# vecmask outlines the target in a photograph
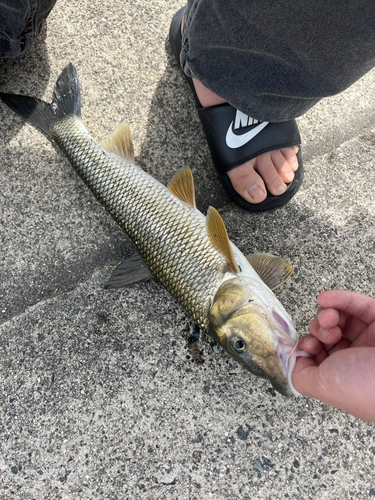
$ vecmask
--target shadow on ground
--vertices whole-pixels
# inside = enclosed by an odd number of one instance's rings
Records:
[[[166,47],[168,63],[164,73],[158,83],[150,106],[146,139],[136,160],[145,170],[164,184],[168,184],[172,176],[187,165],[192,169],[195,182],[197,205],[204,214],[210,205],[219,208],[231,203],[220,183],[216,179],[216,175],[196,110],[191,91],[171,52],[167,40]]]

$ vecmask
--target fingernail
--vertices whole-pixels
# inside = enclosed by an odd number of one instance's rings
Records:
[[[299,150],[299,146],[293,146],[293,149],[296,154],[297,154]]]
[[[303,350],[304,347],[306,343],[307,342],[311,339],[304,337],[303,337],[299,340],[298,345],[298,347]]]
[[[326,339],[333,329],[329,329],[329,330],[322,327],[320,327],[319,330],[319,334],[321,338]]]
[[[265,192],[259,185],[255,184],[248,188],[248,192],[251,198],[256,199],[264,196]]]
[[[325,308],[321,308],[321,310],[320,308],[317,314],[317,318],[319,318],[322,313],[326,310]]]

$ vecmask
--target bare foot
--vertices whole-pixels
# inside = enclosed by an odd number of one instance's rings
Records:
[[[228,175],[235,190],[247,201],[254,204],[260,203],[267,197],[266,188],[274,195],[279,195],[286,191],[286,183],[290,183],[294,177],[294,173],[298,168],[298,160],[296,155],[298,151],[298,146],[294,146],[280,149],[263,154],[229,171]],[[209,90],[200,81],[193,79],[198,98],[202,106],[206,107],[225,103],[226,101]]]

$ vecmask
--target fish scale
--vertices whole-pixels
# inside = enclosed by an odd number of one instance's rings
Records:
[[[211,245],[206,235],[204,219],[195,208],[189,207],[171,193],[168,189],[132,163],[107,152],[92,139],[79,118],[70,116],[62,120],[54,123],[51,129],[51,136],[68,158],[80,176],[100,201],[133,241],[154,276],[180,303],[200,327],[207,331],[208,323],[207,317],[215,293],[227,269],[226,261]]]

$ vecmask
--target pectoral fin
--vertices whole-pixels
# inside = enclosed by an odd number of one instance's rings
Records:
[[[151,272],[137,251],[133,252],[133,253],[117,266],[109,280],[104,286],[105,289],[111,289],[120,287],[134,283],[152,278]]]
[[[107,151],[123,158],[131,162],[134,162],[134,151],[131,136],[130,127],[128,123],[122,123],[115,131],[114,133],[101,143],[102,147]]]
[[[192,174],[190,167],[188,167],[183,169],[174,176],[168,186],[169,190],[178,198],[185,203],[192,207],[195,207],[195,195],[194,182]]]
[[[228,235],[223,221],[220,215],[217,210],[212,207],[209,207],[207,215],[206,224],[207,235],[209,240],[211,244],[218,252],[224,256],[230,269],[236,273],[240,271],[239,267],[235,260]]]
[[[267,253],[256,253],[246,257],[259,276],[270,289],[274,289],[286,281],[286,279],[293,273],[293,269],[290,263],[283,259]]]

